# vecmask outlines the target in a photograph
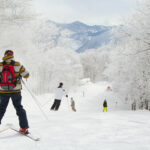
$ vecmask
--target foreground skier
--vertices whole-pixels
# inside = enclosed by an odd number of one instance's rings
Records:
[[[28,78],[29,76],[29,74],[24,67],[20,63],[15,61],[14,58],[13,51],[11,50],[7,50],[5,53],[3,59],[2,57],[3,62],[0,62],[0,123],[1,125],[1,121],[6,111],[7,105],[8,107],[9,100],[11,97],[15,110],[16,108],[16,113],[19,119],[20,130],[19,131],[25,134],[28,134],[28,127],[29,129],[28,122],[26,112],[21,104],[22,97],[21,94],[21,87],[22,89],[21,82],[21,77]]]

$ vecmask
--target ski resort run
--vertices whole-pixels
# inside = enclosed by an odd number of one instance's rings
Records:
[[[150,150],[150,0],[54,0],[0,0],[0,150]]]
[[[134,111],[127,110],[129,105],[125,103],[121,103],[121,97],[111,91],[107,91],[107,87],[111,85],[105,82],[100,82],[96,84],[89,82],[84,82],[81,86],[72,90],[68,92],[69,98],[64,97],[59,111],[50,111],[50,106],[52,105],[54,96],[53,94],[47,94],[40,96],[36,97],[38,100],[42,109],[47,117],[47,120],[41,113],[28,91],[24,87],[23,91],[23,95],[24,99],[23,104],[28,113],[29,123],[30,121],[30,126],[29,130],[33,136],[40,138],[40,141],[34,141],[12,130],[7,130],[1,133],[0,134],[0,149],[3,150],[11,149],[16,150],[51,150],[84,150],[82,149],[91,150],[135,150],[149,150],[150,148],[149,140],[150,132],[149,126],[150,126],[149,116],[149,112],[142,110],[134,112]],[[0,131],[6,128],[12,123],[15,128],[19,129],[18,122],[15,111],[10,101],[6,114],[0,127]],[[74,98],[76,105],[77,112],[72,112],[70,104],[70,95]],[[108,112],[102,112],[102,105],[105,98],[107,99],[108,103]]]

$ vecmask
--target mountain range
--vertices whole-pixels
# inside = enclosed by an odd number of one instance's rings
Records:
[[[62,46],[66,45],[66,47],[70,47],[79,53],[84,52],[89,49],[96,49],[104,45],[108,44],[111,40],[115,39],[115,37],[112,31],[117,26],[111,26],[95,25],[91,26],[78,21],[66,24],[61,23],[57,23],[50,20],[47,20],[45,24],[45,25],[47,29],[52,27],[52,25],[56,27],[57,29],[53,35],[46,33],[46,37],[45,35],[44,37],[40,35],[41,38],[40,43],[41,41],[45,43],[51,40],[53,40],[53,47],[55,47],[61,44],[61,46],[64,45]],[[67,34],[68,35],[61,34],[65,32],[63,31],[68,31]],[[46,30],[42,31],[45,32]],[[38,41],[39,43],[39,38]],[[43,36],[43,33],[42,34]],[[73,46],[74,45],[76,46]]]

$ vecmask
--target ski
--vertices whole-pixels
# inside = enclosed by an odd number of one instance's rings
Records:
[[[1,130],[0,129],[0,133],[2,133],[10,128],[6,128]]]
[[[27,134],[26,134],[19,132],[20,131],[12,127],[10,127],[10,129],[16,132],[29,138],[34,141],[40,141],[40,138],[39,138],[32,136],[32,134],[31,133]]]

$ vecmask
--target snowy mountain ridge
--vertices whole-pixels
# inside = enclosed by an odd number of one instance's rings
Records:
[[[50,20],[47,20],[45,23],[44,28],[47,28],[47,30],[43,30],[39,35],[40,39],[38,39],[38,42],[47,43],[51,40],[54,43],[52,48],[59,46],[59,47],[66,46],[66,48],[70,48],[80,53],[80,52],[84,52],[89,49],[95,49],[107,44],[112,40],[116,38],[112,32],[112,30],[117,28],[117,26],[112,26],[94,25],[92,26],[84,24],[84,23],[77,21],[70,23],[66,24],[62,23],[57,23]],[[55,33],[53,31],[53,35],[48,34],[48,33],[43,33],[45,32],[51,28],[52,28],[52,26],[56,28]],[[42,36],[45,35],[46,34],[46,36]],[[67,42],[66,40],[67,38]]]

